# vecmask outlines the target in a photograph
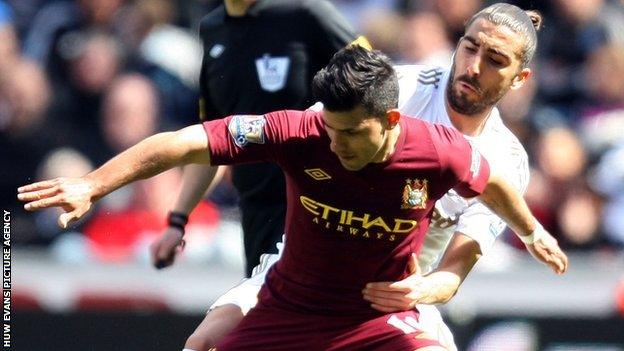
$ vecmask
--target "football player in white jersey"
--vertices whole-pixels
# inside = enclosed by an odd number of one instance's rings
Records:
[[[508,90],[520,88],[532,72],[527,66],[536,49],[536,33],[541,21],[539,14],[507,4],[495,4],[474,15],[466,26],[465,34],[458,42],[451,69],[413,65],[396,67],[400,83],[399,108],[404,114],[455,127],[471,141],[489,162],[493,172],[502,173],[518,190],[525,191],[528,181],[528,164],[526,152],[515,136],[505,127],[495,106]],[[495,239],[505,228],[504,222],[478,201],[463,198],[451,191],[436,203],[434,220],[431,224],[424,246],[417,259],[415,253],[409,265],[413,275],[399,282],[371,282],[363,291],[363,298],[371,302],[372,307],[385,312],[404,310],[417,307],[420,312],[419,327],[438,337],[449,350],[455,350],[451,334],[433,304],[446,302],[456,293],[461,283],[479,258],[488,251]],[[270,266],[279,259],[279,255],[263,255],[252,277],[244,281],[217,300],[204,320],[187,341],[187,350],[206,350],[237,325],[247,311],[255,305],[257,293]],[[545,263],[557,273],[564,273],[567,267],[567,258],[560,249],[555,239],[539,227],[529,239],[525,239],[526,248],[536,259]],[[153,261],[172,263],[183,236],[168,232],[153,247]]]

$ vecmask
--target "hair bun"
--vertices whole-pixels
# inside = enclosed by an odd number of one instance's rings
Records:
[[[542,22],[542,18],[541,14],[537,11],[533,10],[530,10],[526,11],[527,16],[529,17],[536,31],[537,31],[541,28]]]

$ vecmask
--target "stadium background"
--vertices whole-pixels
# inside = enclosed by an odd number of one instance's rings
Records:
[[[15,189],[24,183],[49,177],[80,175],[148,135],[193,123],[197,117],[197,84],[202,49],[196,35],[199,19],[219,2],[207,0],[0,0],[0,208],[11,211],[13,256],[12,316],[13,350],[178,350],[199,321],[210,302],[243,276],[236,196],[226,179],[191,218],[187,234],[188,246],[178,265],[161,273],[150,267],[147,247],[164,227],[165,213],[175,197],[180,178],[179,169],[115,192],[96,207],[90,216],[68,232],[57,229],[55,209],[27,215],[15,200]],[[539,9],[545,17],[533,66],[535,74],[529,85],[508,94],[499,106],[503,119],[527,147],[531,162],[531,181],[526,197],[534,212],[571,256],[570,272],[558,278],[531,259],[511,232],[498,239],[495,249],[479,263],[452,302],[442,308],[461,350],[624,351],[624,0],[554,0],[550,1],[511,1],[526,9]],[[333,0],[360,33],[399,63],[425,62],[446,65],[466,19],[489,2],[477,0]]]

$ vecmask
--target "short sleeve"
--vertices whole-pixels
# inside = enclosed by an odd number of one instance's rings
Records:
[[[502,233],[506,226],[505,222],[480,202],[474,202],[463,212],[459,218],[456,230],[469,237],[478,243],[482,254],[486,254],[493,245],[497,237]]]
[[[299,111],[279,111],[260,115],[234,115],[221,119],[204,122],[203,126],[209,141],[209,151],[211,155],[211,164],[216,165],[222,165],[269,161],[279,162],[284,151],[290,141],[301,139],[303,131],[301,127],[303,112]]]
[[[454,185],[453,188],[461,197],[473,197],[482,193],[486,187],[490,172],[489,165],[487,161],[476,148],[471,145],[462,134],[455,130],[441,125],[433,125],[434,133],[435,137],[433,139],[436,144],[436,148],[440,160],[443,173],[447,173],[450,177]]]
[[[503,232],[506,226],[505,222],[479,201],[472,201],[459,217],[456,231],[460,232],[474,240],[479,244],[482,254],[486,254],[492,246],[497,237]],[[520,193],[524,193],[528,185],[529,177],[528,157],[520,145],[514,143],[509,148],[505,148],[505,157],[497,154],[490,158],[490,163],[491,169],[495,169],[496,173],[509,180],[511,185]]]
[[[421,65],[396,65],[394,68],[397,74],[399,85],[399,107],[403,112],[408,105],[415,105],[422,106],[428,97],[426,94],[416,94],[420,85],[419,76],[420,73],[425,66]]]

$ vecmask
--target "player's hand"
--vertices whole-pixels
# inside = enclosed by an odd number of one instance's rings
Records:
[[[64,212],[59,216],[58,221],[59,226],[64,229],[70,224],[83,217],[91,207],[94,201],[94,185],[92,181],[86,178],[82,177],[80,178],[61,178],[33,183],[18,188],[18,199],[26,203],[23,207],[29,211],[34,211],[46,208],[54,207],[58,207],[62,208]]]
[[[179,253],[183,250],[185,243],[183,239],[183,232],[181,229],[174,227],[168,227],[163,233],[161,237],[150,245],[150,250],[152,262],[155,268],[160,269],[167,267],[173,264],[178,253]]]
[[[545,233],[532,244],[527,244],[526,247],[529,252],[533,255],[533,257],[549,266],[556,274],[562,274],[566,272],[568,265],[568,259],[566,255],[559,246],[557,240],[547,232],[543,232]]]
[[[376,282],[367,284],[362,292],[365,300],[371,302],[371,307],[377,310],[387,313],[402,311],[406,311],[412,309],[427,295],[429,291],[426,278],[422,276],[418,263],[416,254],[412,253],[409,259],[408,268],[410,272],[410,276],[398,282]]]

